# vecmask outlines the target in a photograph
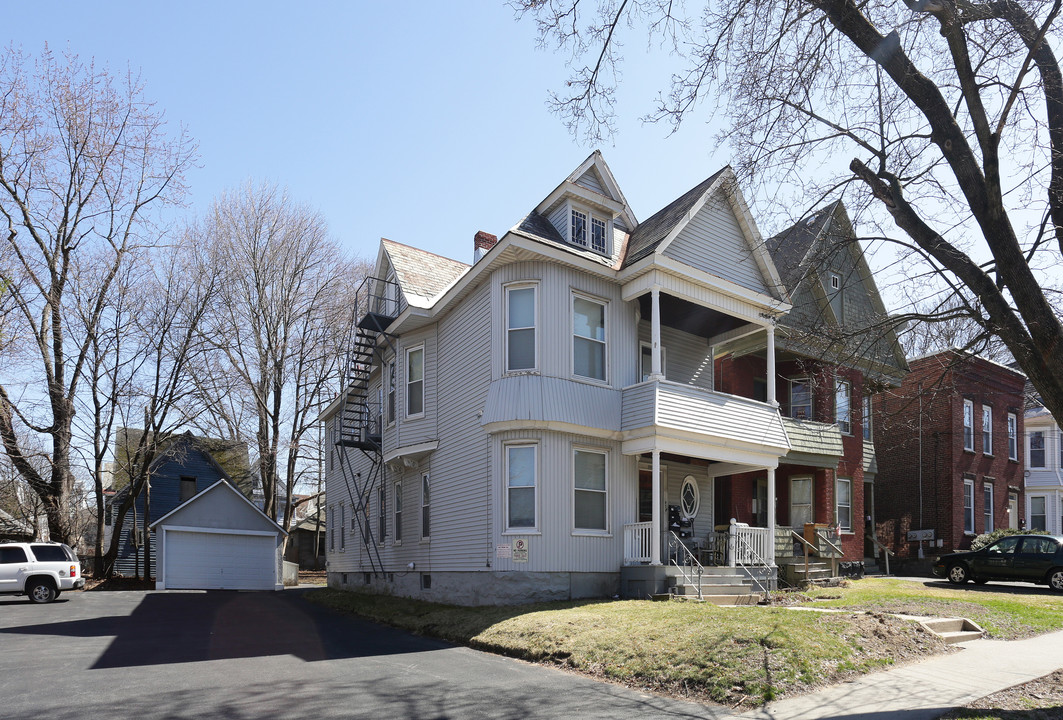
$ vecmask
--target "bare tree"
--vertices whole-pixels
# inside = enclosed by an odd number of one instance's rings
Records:
[[[541,41],[572,50],[575,70],[564,95],[553,97],[554,107],[573,131],[595,139],[610,129],[621,38],[627,33],[664,43],[682,62],[648,118],[677,126],[705,100],[730,121],[721,137],[736,153],[736,172],[772,209],[811,208],[842,195],[864,223],[883,227],[876,239],[896,246],[891,262],[907,287],[921,287],[916,297],[946,311],[926,316],[916,305],[892,321],[952,319],[959,311],[985,335],[998,336],[1033,383],[1054,417],[1063,422],[1063,328],[1059,307],[1063,237],[1063,75],[1053,49],[1062,0],[704,0],[689,14],[669,0],[601,0],[590,8],[572,0],[522,0],[511,5],[538,21]]]
[[[359,269],[346,261],[336,244],[329,238],[324,220],[318,213],[296,202],[276,186],[248,184],[218,198],[202,232],[211,249],[210,265],[200,272],[219,274],[219,299],[208,318],[203,334],[215,350],[196,371],[201,390],[199,399],[206,409],[204,420],[216,431],[247,442],[258,451],[255,463],[264,496],[264,512],[289,529],[294,507],[292,495],[305,474],[308,481],[314,479],[319,452],[313,430],[319,410],[338,392],[341,341],[350,317],[353,293],[360,280]]]
[[[182,172],[193,159],[194,148],[184,133],[168,136],[161,113],[145,98],[139,77],[117,77],[70,54],[59,59],[47,50],[33,63],[14,49],[0,56],[0,219],[4,224],[3,240],[7,291],[0,298],[6,345],[0,368],[0,438],[12,464],[45,505],[52,540],[72,540],[69,506],[74,486],[72,450],[75,398],[118,273],[147,247],[154,245],[158,236],[149,222],[149,212],[182,196]],[[49,463],[44,473],[33,464],[20,438],[22,431],[50,440]]]

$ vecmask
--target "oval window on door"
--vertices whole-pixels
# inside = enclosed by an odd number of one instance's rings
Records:
[[[684,479],[681,488],[681,511],[684,518],[691,519],[697,516],[700,504],[700,494],[698,484],[696,478],[691,475],[687,475]]]

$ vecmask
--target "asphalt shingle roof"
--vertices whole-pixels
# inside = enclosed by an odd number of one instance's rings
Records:
[[[683,219],[702,196],[725,170],[721,169],[717,172],[639,224],[632,233],[628,243],[627,254],[622,266],[627,267],[652,253],[668,235]]]
[[[412,295],[428,301],[432,300],[449,287],[469,269],[470,265],[387,239],[381,239],[391,261],[401,288],[409,303]],[[424,306],[426,303],[410,303]]]
[[[766,241],[766,246],[771,256],[785,288],[792,294],[806,272],[802,264],[834,213],[838,203],[838,200]]]

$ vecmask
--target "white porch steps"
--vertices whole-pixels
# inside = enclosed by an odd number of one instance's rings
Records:
[[[735,573],[732,568],[705,567],[700,579],[700,600],[718,605],[755,605],[762,599],[761,594],[753,592],[753,583],[747,576]],[[673,597],[687,599],[698,599],[699,593],[697,578],[691,578],[695,582],[689,582],[681,576],[677,576],[673,586],[668,589]]]

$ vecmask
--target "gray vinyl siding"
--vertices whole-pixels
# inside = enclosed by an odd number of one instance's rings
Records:
[[[495,471],[492,481],[497,489],[492,510],[495,530],[485,560],[497,571],[536,572],[566,571],[573,572],[617,572],[623,561],[623,524],[636,521],[637,483],[636,458],[620,454],[620,443],[571,434],[546,431],[509,431],[491,437],[491,461]],[[537,486],[537,531],[517,530],[506,532],[504,457],[506,444],[511,442],[534,442],[538,444]],[[585,534],[574,530],[574,503],[573,452],[578,448],[601,450],[607,452],[607,488],[606,513],[608,529],[606,534]],[[520,537],[528,542],[528,563],[496,557],[495,545],[512,545]]]
[[[549,215],[549,221],[565,240],[568,241],[570,236],[569,207],[568,202],[562,204]]]
[[[705,338],[661,325],[661,342],[665,352],[665,363],[664,372],[665,379],[684,384],[689,384],[709,390],[713,390],[713,362],[709,347]],[[638,342],[651,342],[651,323],[644,318],[638,325]]]
[[[503,288],[506,283],[533,280],[539,281],[538,297],[539,321],[537,337],[538,367],[542,375],[576,380],[594,385],[620,388],[635,382],[635,363],[638,351],[634,320],[635,314],[634,303],[625,303],[620,296],[620,286],[609,280],[551,263],[524,262],[511,264],[496,271],[492,280],[492,337],[496,339],[491,347],[492,378],[499,379],[504,373],[505,313]],[[598,301],[607,301],[606,328],[606,383],[573,377],[572,304],[573,290]]]
[[[703,207],[690,221],[662,253],[667,256],[701,270],[734,282],[749,289],[770,295],[758,265],[751,255],[751,249],[729,204],[724,197],[716,196],[709,199]]]
[[[438,399],[439,447],[429,458],[433,493],[431,543],[426,550],[429,567],[435,571],[485,569],[484,556],[489,543],[489,440],[477,414],[482,410],[490,382],[491,328],[490,289],[485,284],[439,323]],[[414,528],[419,539],[419,513],[416,523],[407,522],[407,530]],[[413,489],[419,501],[419,486]]]
[[[397,390],[396,408],[397,422],[397,431],[394,436],[394,444],[385,444],[385,450],[417,444],[437,439],[437,404],[439,359],[437,350],[436,325],[429,328],[400,338],[398,343]],[[419,346],[424,346],[424,378],[423,417],[406,418],[407,400],[407,376],[406,357],[407,351]]]
[[[703,539],[714,529],[714,524],[727,523],[727,518],[717,521],[713,517],[714,502],[713,493],[713,482],[709,479],[708,468],[662,459],[661,464],[663,472],[662,485],[666,490],[662,509],[663,513],[662,524],[666,534],[670,529],[667,525],[667,506],[680,504],[682,483],[687,475],[693,476],[697,481],[700,498],[699,510],[693,521],[693,530],[696,538]]]
[[[576,182],[576,184],[591,190],[602,195],[608,195],[602,185],[600,180],[594,171],[590,170],[582,175]]]
[[[483,424],[508,421],[562,422],[588,427],[616,431],[620,430],[621,393],[614,389],[563,378],[546,377],[538,375],[516,375],[503,378],[491,385],[484,408]]]

